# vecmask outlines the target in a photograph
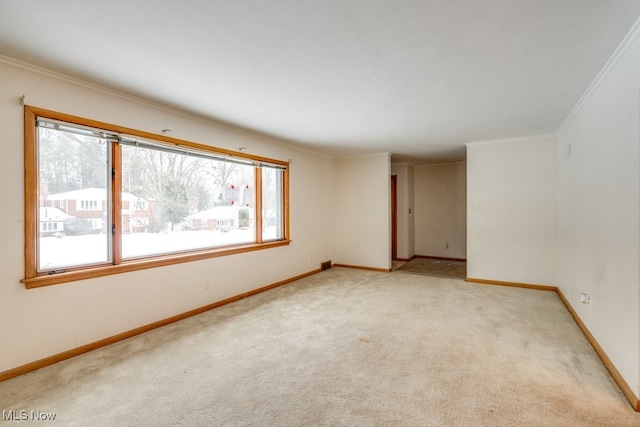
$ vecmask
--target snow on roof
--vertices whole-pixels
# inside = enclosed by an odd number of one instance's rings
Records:
[[[48,195],[46,199],[49,200],[98,200],[102,201],[106,200],[106,189],[94,188],[84,188],[86,189],[77,190],[66,192]]]
[[[58,221],[72,218],[76,218],[75,217],[67,214],[61,210],[57,208],[49,207],[39,207],[39,221]]]
[[[86,188],[83,189],[60,193],[52,194],[47,196],[45,200],[85,200],[106,201],[107,190],[103,188]],[[139,197],[127,192],[122,192],[122,200],[127,201],[146,200],[143,198]]]
[[[139,200],[143,201],[147,201],[147,200],[143,198],[127,192],[122,192],[122,200],[125,201],[135,201]]]

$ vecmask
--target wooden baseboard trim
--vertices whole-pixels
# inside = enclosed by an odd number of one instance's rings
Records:
[[[415,255],[409,258],[397,258],[394,260],[393,261],[409,262],[417,257]]]
[[[415,255],[412,258],[430,259],[439,260],[460,261],[465,262],[468,260],[465,258],[443,257],[436,256],[420,255]]]
[[[361,266],[342,264],[333,264],[334,267],[338,267],[354,269],[366,270],[370,271],[381,272],[390,272],[393,270],[391,269],[377,268],[371,267]]]
[[[543,285],[522,283],[491,280],[472,278],[466,278],[465,280],[468,282],[484,284],[515,287],[523,288],[540,290],[549,291],[558,291],[556,286]]]
[[[618,385],[625,396],[635,411],[640,412],[640,399],[635,394],[619,372],[606,353],[596,340],[572,306],[559,287],[556,291],[561,300],[597,354]]]
[[[213,303],[179,314],[121,333],[72,349],[10,369],[0,373],[0,382],[25,374],[56,363],[91,351],[117,342],[187,318],[210,310],[260,293],[289,283],[320,272],[320,268],[300,275],[293,277]]]
[[[540,285],[519,283],[490,280],[471,278],[467,278],[466,281],[475,283],[526,288],[539,290],[552,291],[556,292],[566,308],[585,336],[594,349],[596,353],[612,376],[614,380],[618,385],[632,407],[636,412],[640,412],[640,399],[629,386],[610,359],[573,308],[561,290],[555,286]]]

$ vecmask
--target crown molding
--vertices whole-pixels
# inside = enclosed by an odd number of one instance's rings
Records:
[[[556,136],[559,136],[577,113],[610,73],[615,66],[629,49],[640,35],[640,18],[638,18],[630,30],[592,82],[577,102],[556,132]]]
[[[479,141],[469,142],[465,143],[465,146],[470,147],[470,146],[483,145],[493,144],[508,143],[518,142],[533,141],[551,139],[558,137],[556,134],[548,134],[546,135],[540,135],[524,137],[511,138],[491,140]]]

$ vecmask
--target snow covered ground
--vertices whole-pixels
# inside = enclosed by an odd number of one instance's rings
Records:
[[[250,229],[246,230],[232,229],[228,232],[212,231],[188,231],[153,233],[139,233],[123,234],[122,253],[124,259],[181,251],[254,242],[254,230]],[[104,263],[111,261],[108,235],[102,234],[91,234],[89,235],[54,237],[41,237],[39,241],[39,270],[48,270],[80,265]]]

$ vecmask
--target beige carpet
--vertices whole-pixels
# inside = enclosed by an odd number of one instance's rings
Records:
[[[398,268],[397,271],[405,273],[419,274],[428,276],[448,278],[466,279],[466,262],[464,261],[445,260],[422,258],[414,258],[414,259],[406,263]]]
[[[113,426],[338,426],[640,426],[640,415],[633,411],[554,292],[472,284],[463,281],[397,273],[381,273],[335,268],[310,277],[0,384],[0,410],[55,411],[56,422],[23,421],[14,425]]]

